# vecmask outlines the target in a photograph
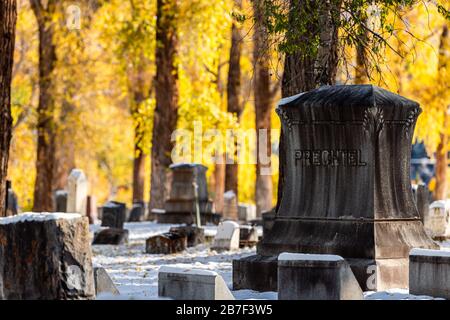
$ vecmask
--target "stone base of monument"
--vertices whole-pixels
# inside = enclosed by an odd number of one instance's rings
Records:
[[[274,222],[272,226],[266,226],[269,230],[258,244],[257,252],[259,257],[252,259],[248,266],[248,258],[239,263],[232,264],[240,267],[233,273],[238,273],[250,269],[264,268],[272,271],[271,278],[277,279],[276,270],[274,266],[267,268],[267,261],[273,261],[281,252],[301,252],[315,254],[335,254],[344,257],[350,265],[360,285],[363,290],[383,290],[391,288],[408,288],[408,255],[411,248],[417,247],[433,249],[439,247],[430,240],[424,232],[422,223],[417,219],[398,221],[392,220],[388,222],[368,221],[316,221],[298,220],[288,221],[280,219]],[[249,289],[261,287],[260,279],[256,279],[257,283],[247,280],[245,274],[233,274],[234,279]],[[256,260],[264,262],[258,268]],[[265,286],[265,291],[271,286]]]
[[[165,233],[151,237],[146,240],[146,253],[153,254],[172,254],[184,251],[187,247],[188,240],[187,239],[187,235],[173,232]]]
[[[158,273],[158,296],[171,298],[177,300],[233,300],[235,299],[228,288],[222,277],[215,272],[206,270],[196,270],[194,269],[188,270],[180,268],[166,267],[161,267]]]
[[[106,271],[103,267],[94,267],[94,273],[95,287],[96,295],[103,294],[107,293],[105,294],[120,295],[119,291]]]
[[[195,224],[195,213],[187,212],[169,212],[160,210],[156,214],[156,219],[158,223],[167,224],[186,224],[188,225]],[[214,213],[201,213],[201,225],[211,224],[218,225],[221,219],[221,215]]]
[[[190,226],[186,226],[174,227],[170,228],[169,232],[172,233],[177,233],[182,235],[183,236],[187,237],[187,245],[188,247],[192,247],[205,242],[205,236],[204,229],[192,225]]]
[[[278,258],[278,300],[363,300],[363,293],[348,264],[342,257],[335,255],[325,255],[282,253]]]
[[[448,251],[435,250],[413,249],[410,254],[409,269],[409,290],[410,294],[419,295],[424,295],[441,298],[450,299],[450,252]]]
[[[50,300],[73,299],[94,299],[95,291],[90,244],[89,223],[86,217],[82,218],[79,214],[53,213],[25,213],[19,215],[0,219],[0,280],[2,284],[0,288],[0,299],[13,300]]]
[[[351,269],[361,288],[365,291],[376,291],[385,290],[393,288],[408,288],[408,259],[381,259],[377,260],[369,259],[346,259]],[[233,290],[249,289],[259,291],[276,291],[278,286],[278,265],[276,256],[269,256],[254,255],[233,261]]]
[[[100,231],[95,234],[94,237],[93,244],[96,245],[119,245],[128,243],[129,231],[125,229],[112,228],[108,228]]]

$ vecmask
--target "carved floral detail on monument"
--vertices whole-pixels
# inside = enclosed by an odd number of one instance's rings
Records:
[[[379,134],[382,130],[384,126],[385,121],[384,118],[383,110],[381,108],[377,107],[372,107],[374,108],[369,108],[365,110],[363,120],[363,125],[364,129],[368,132],[373,132]]]
[[[285,123],[289,130],[293,129],[292,128],[293,123],[286,110],[280,108],[276,108],[276,112],[279,116],[282,122]]]
[[[414,125],[418,117],[422,110],[419,108],[413,108],[408,111],[407,118],[405,121],[405,125],[404,129],[405,133],[408,137],[411,136],[411,135],[413,131]]]

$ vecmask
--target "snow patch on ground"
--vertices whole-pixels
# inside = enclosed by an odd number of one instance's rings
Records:
[[[364,299],[367,300],[444,300],[441,298],[435,298],[427,296],[415,296],[409,294],[409,290],[405,289],[390,289],[386,291],[376,292],[372,291],[364,292]]]
[[[433,256],[446,257],[450,257],[450,251],[446,250],[440,250],[426,249],[414,248],[410,251],[410,255],[419,256]]]
[[[312,254],[292,253],[284,252],[279,255],[278,258],[279,261],[311,261],[334,261],[332,262],[340,261],[344,261],[344,259],[340,256],[336,255],[322,254]]]

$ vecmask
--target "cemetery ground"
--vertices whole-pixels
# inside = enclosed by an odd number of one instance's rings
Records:
[[[121,295],[101,294],[96,297],[100,300],[146,300],[165,299],[158,296],[158,270],[163,266],[169,266],[186,269],[196,269],[214,271],[223,277],[228,287],[232,289],[232,260],[255,254],[256,248],[242,248],[238,250],[218,252],[210,249],[210,244],[202,244],[188,248],[184,251],[179,253],[166,255],[162,254],[145,254],[145,240],[149,237],[165,232],[175,225],[171,224],[159,224],[152,222],[134,222],[125,224],[124,228],[130,231],[128,244],[118,245],[93,245],[92,248],[94,265],[100,265],[105,268],[120,292]],[[438,297],[420,296],[410,295],[407,289],[391,289],[386,291],[374,292],[365,292],[363,297],[367,300],[422,300],[439,299]],[[274,300],[278,298],[276,292],[259,292],[251,290],[237,290],[232,292],[236,300]],[[209,225],[205,227],[205,235],[214,236],[218,227]],[[440,243],[442,250],[450,250],[450,241]],[[90,226],[92,233],[100,229],[100,224]]]

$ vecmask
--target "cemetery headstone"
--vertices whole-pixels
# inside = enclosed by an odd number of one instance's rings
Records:
[[[430,191],[429,191],[427,186],[423,185],[418,185],[418,186],[415,193],[416,203],[418,209],[419,215],[422,221],[423,222],[424,222],[424,218],[428,213],[430,202]]]
[[[438,250],[416,249],[412,249],[409,258],[409,293],[415,295],[425,295],[440,298],[450,299],[450,251]]]
[[[164,211],[157,212],[156,218],[159,223],[194,224],[196,219],[196,212],[197,204],[200,211],[201,223],[203,225],[209,223],[218,224],[221,216],[213,212],[213,207],[212,202],[208,196],[206,177],[207,167],[199,164],[184,164],[175,164],[171,165],[172,175],[171,187],[169,197],[166,201],[164,207]],[[196,198],[194,185],[198,185],[198,194]]]
[[[256,245],[259,239],[258,235],[258,231],[256,227],[251,225],[240,225],[240,242],[239,246],[242,248],[243,247],[252,247]]]
[[[224,221],[219,224],[215,238],[213,244],[211,248],[213,250],[235,250],[239,249],[239,245],[240,233],[239,224],[233,221]]]
[[[450,237],[450,200],[439,200],[433,202],[429,207],[429,209],[424,217],[424,224],[426,232],[434,239],[439,240],[444,240],[448,237]]]
[[[89,238],[89,226],[87,218],[83,218],[78,214],[54,213],[25,213],[0,219],[0,277],[2,284],[0,291],[0,299],[15,300],[39,300],[82,299],[91,299],[95,298],[95,292],[90,243]]]
[[[438,247],[425,232],[411,191],[410,174],[411,141],[417,118],[421,111],[418,103],[373,85],[337,85],[323,87],[281,100],[276,110],[282,122],[280,146],[280,182],[276,212],[271,226],[258,244],[256,257],[247,257],[233,261],[233,285],[235,289],[263,288],[277,281],[277,273],[273,274],[275,259],[281,252],[340,255],[347,260],[363,290],[381,290],[389,288],[404,288],[408,286],[408,254],[411,247],[434,248]],[[258,278],[247,276],[254,273],[265,274]],[[369,281],[373,277],[377,280],[373,282]]]
[[[6,209],[6,216],[10,216],[17,215],[19,212],[19,208],[17,196],[13,190],[11,186],[11,182],[7,183],[8,188],[7,189],[7,193],[6,198],[7,196]]]
[[[108,201],[102,208],[102,226],[114,228],[122,229],[126,218],[126,206],[124,203],[113,201]]]
[[[236,221],[238,220],[238,204],[237,197],[233,190],[231,190],[224,193],[223,218],[228,219]]]
[[[92,195],[88,195],[90,196],[87,196],[87,201],[86,206],[87,204],[86,213],[86,214],[89,220],[90,224],[94,224],[96,223],[98,219],[97,204],[96,197]]]
[[[67,212],[72,213],[79,213],[82,215],[86,215],[86,206],[88,187],[88,182],[86,177],[83,171],[79,169],[73,169],[70,174],[68,178],[68,184],[67,188],[68,192],[67,201]]]
[[[172,254],[184,251],[187,247],[187,236],[179,233],[173,233],[170,232],[150,237],[146,241],[146,253],[153,254]]]
[[[94,275],[95,285],[96,295],[102,294],[106,294],[119,295],[119,291],[106,271],[103,267],[95,266],[94,267]]]
[[[256,206],[251,204],[239,203],[238,206],[238,218],[240,221],[249,222],[256,219]]]
[[[347,262],[341,257],[336,255],[312,254],[302,254],[282,253],[278,258],[278,300],[363,300],[363,293]]]
[[[133,205],[133,207],[131,208],[128,221],[131,222],[140,222],[145,220],[145,203],[141,202],[134,202]]]
[[[100,230],[96,234],[95,232],[93,243],[95,245],[119,245],[126,244],[128,241],[129,236],[129,232],[127,229],[115,228],[108,228]]]
[[[160,269],[158,273],[158,292],[160,297],[168,297],[177,300],[234,300],[234,297],[228,288],[222,277],[215,272],[207,270],[189,269],[176,268],[163,266]]]
[[[57,190],[55,193],[55,207],[56,205],[55,211],[58,212],[67,212],[67,205],[68,195],[67,191],[63,190]]]
[[[189,225],[191,226],[185,226],[171,227],[169,231],[171,233],[178,233],[182,235],[187,237],[187,245],[188,247],[192,247],[205,242],[205,238],[204,229],[193,225]]]

